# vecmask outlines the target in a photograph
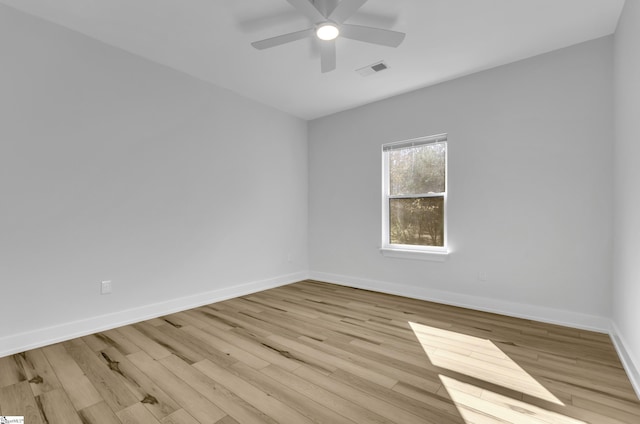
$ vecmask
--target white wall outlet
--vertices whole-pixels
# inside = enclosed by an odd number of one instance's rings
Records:
[[[290,263],[292,262],[293,258],[293,257],[292,253],[288,253],[287,257],[287,261]]]
[[[478,280],[484,282],[488,280],[488,276],[487,272],[483,271],[482,271],[478,273]]]
[[[111,294],[112,292],[112,281],[110,280],[106,281],[102,281],[101,284],[101,293],[102,295],[107,294]]]

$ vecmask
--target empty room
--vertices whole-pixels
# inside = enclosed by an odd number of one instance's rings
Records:
[[[55,424],[420,423],[640,424],[640,0],[278,0],[244,1],[0,0],[0,424]]]

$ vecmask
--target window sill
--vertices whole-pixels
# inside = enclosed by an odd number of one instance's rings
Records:
[[[383,256],[393,258],[419,260],[439,262],[445,262],[448,258],[449,252],[445,250],[441,251],[428,251],[404,249],[384,248],[380,248],[380,251]]]

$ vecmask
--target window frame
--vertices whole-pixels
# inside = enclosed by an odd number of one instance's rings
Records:
[[[438,261],[443,261],[447,259],[449,253],[448,236],[448,200],[448,155],[448,133],[433,135],[390,143],[382,144],[382,241],[380,251],[384,256],[407,259],[416,259]],[[444,162],[445,172],[445,191],[437,193],[425,193],[406,195],[390,195],[390,182],[389,151],[398,149],[398,146],[405,146],[409,148],[415,146],[426,145],[440,143],[445,144],[445,158]],[[391,244],[390,239],[390,200],[406,198],[432,198],[434,197],[443,197],[443,246],[433,246],[398,244]]]

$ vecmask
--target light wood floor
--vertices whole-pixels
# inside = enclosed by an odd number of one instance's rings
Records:
[[[640,423],[640,406],[607,335],[605,335],[311,281],[307,281],[88,336],[0,359],[0,414],[25,416],[27,424],[89,424],[152,423],[156,424],[309,423],[429,423],[440,424],[501,423],[594,423],[599,424]]]

